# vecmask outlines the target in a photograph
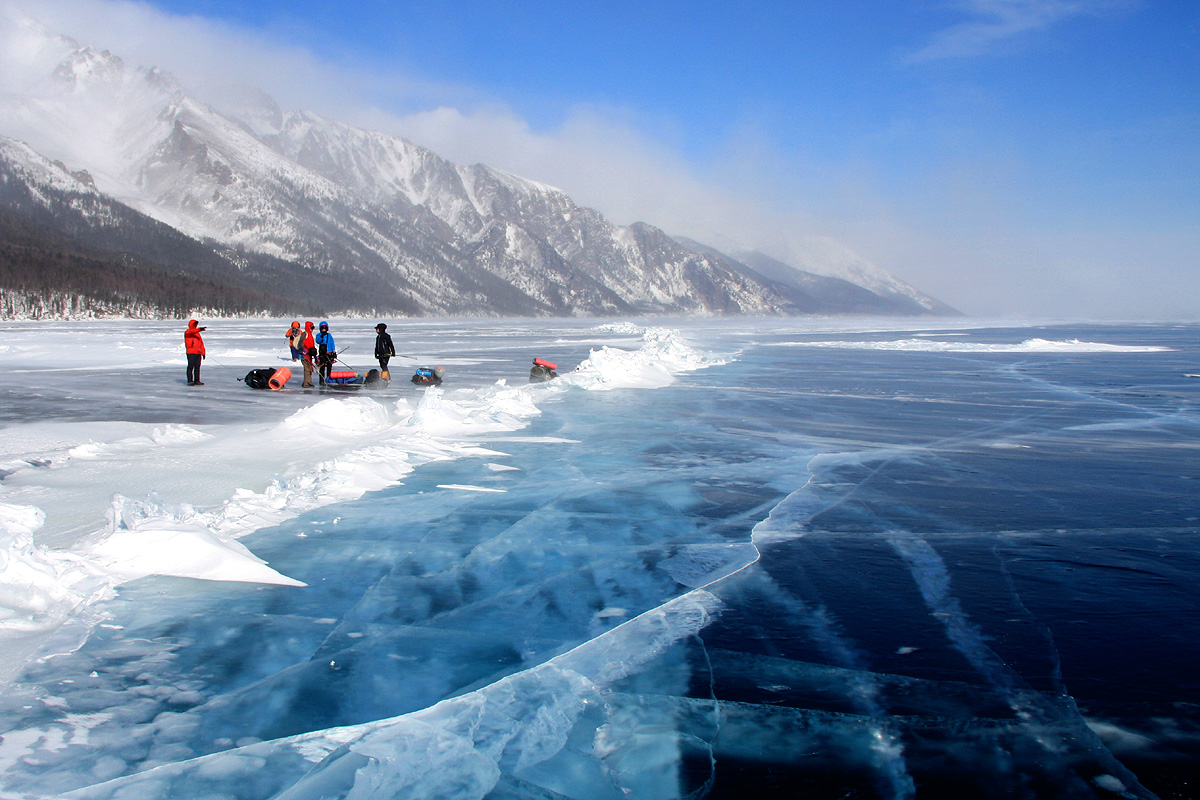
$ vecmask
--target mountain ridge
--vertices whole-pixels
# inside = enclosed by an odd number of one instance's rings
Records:
[[[308,111],[285,111],[261,93],[239,113],[225,115],[189,96],[172,77],[158,69],[131,68],[115,54],[83,46],[29,22],[7,29],[7,45],[24,36],[21,52],[36,54],[22,61],[0,93],[0,135],[26,142],[32,152],[86,174],[96,192],[178,231],[218,253],[239,252],[293,264],[292,279],[322,285],[319,275],[378,288],[373,294],[391,310],[408,315],[606,316],[649,314],[753,314],[858,313],[925,314],[947,308],[913,290],[867,293],[880,299],[856,304],[806,294],[801,280],[778,280],[712,248],[687,247],[648,223],[617,226],[596,210],[578,206],[565,192],[485,165],[458,165],[400,137],[347,125]],[[38,193],[34,172],[27,172],[26,188]]]

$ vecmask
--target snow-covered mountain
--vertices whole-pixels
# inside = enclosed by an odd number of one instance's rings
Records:
[[[346,281],[297,263],[212,242],[200,242],[98,191],[89,172],[69,172],[61,162],[50,162],[23,143],[0,136],[0,315],[10,318],[121,316],[147,317],[180,316],[196,311],[207,314],[317,313],[346,308],[366,309],[399,307],[403,300],[386,279]]]
[[[814,264],[806,260],[800,262],[813,268],[812,272],[795,267],[758,251],[736,251],[734,258],[768,279],[798,288],[827,303],[848,307],[860,313],[877,314],[895,313],[906,305],[910,309],[905,313],[955,316],[961,314],[957,310],[917,290],[867,262],[847,249],[830,240],[821,240],[820,247],[832,255]]]
[[[833,313],[862,311],[859,307],[818,300],[805,292],[802,280],[780,280],[711,249],[685,247],[650,225],[616,226],[596,211],[576,205],[564,192],[481,165],[459,166],[401,138],[352,127],[308,112],[285,112],[264,95],[235,114],[223,114],[194,99],[168,75],[156,69],[134,68],[107,51],[101,52],[52,33],[30,19],[0,19],[0,135],[19,140],[69,173],[87,172],[95,191],[199,240],[281,260],[341,281],[388,287],[373,307],[414,314],[588,315],[646,313]],[[938,306],[897,281],[893,286],[865,287],[879,300],[873,313],[928,313]]]

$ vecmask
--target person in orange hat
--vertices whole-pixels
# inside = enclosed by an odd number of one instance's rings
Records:
[[[194,386],[204,385],[200,380],[200,371],[201,361],[207,356],[203,340],[199,333],[207,329],[199,326],[198,320],[191,319],[184,334],[185,351],[187,358],[187,386]]]
[[[286,335],[289,345],[293,362],[299,361],[303,356],[303,342],[304,336],[299,321],[293,320]]]

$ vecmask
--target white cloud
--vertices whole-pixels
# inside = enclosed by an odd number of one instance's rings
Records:
[[[919,62],[980,56],[1020,40],[1028,34],[1048,29],[1066,20],[1079,17],[1104,15],[1129,8],[1133,0],[961,0],[953,4],[970,18],[966,21],[939,31],[928,45],[909,56],[908,62]]]
[[[472,93],[466,88],[426,80],[395,70],[369,70],[319,59],[309,50],[289,42],[284,35],[267,30],[253,30],[202,16],[181,16],[164,13],[150,4],[128,0],[0,0],[0,4],[41,22],[53,31],[98,49],[107,49],[135,66],[159,67],[173,74],[188,91],[203,100],[219,105],[228,92],[253,87],[269,92],[284,108],[309,108],[334,116],[360,105],[365,97],[384,95],[426,105],[437,99],[456,102]]]

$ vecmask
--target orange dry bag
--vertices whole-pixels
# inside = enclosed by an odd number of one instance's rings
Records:
[[[290,378],[292,373],[289,368],[283,367],[276,370],[269,381],[269,385],[272,390],[281,390]]]

